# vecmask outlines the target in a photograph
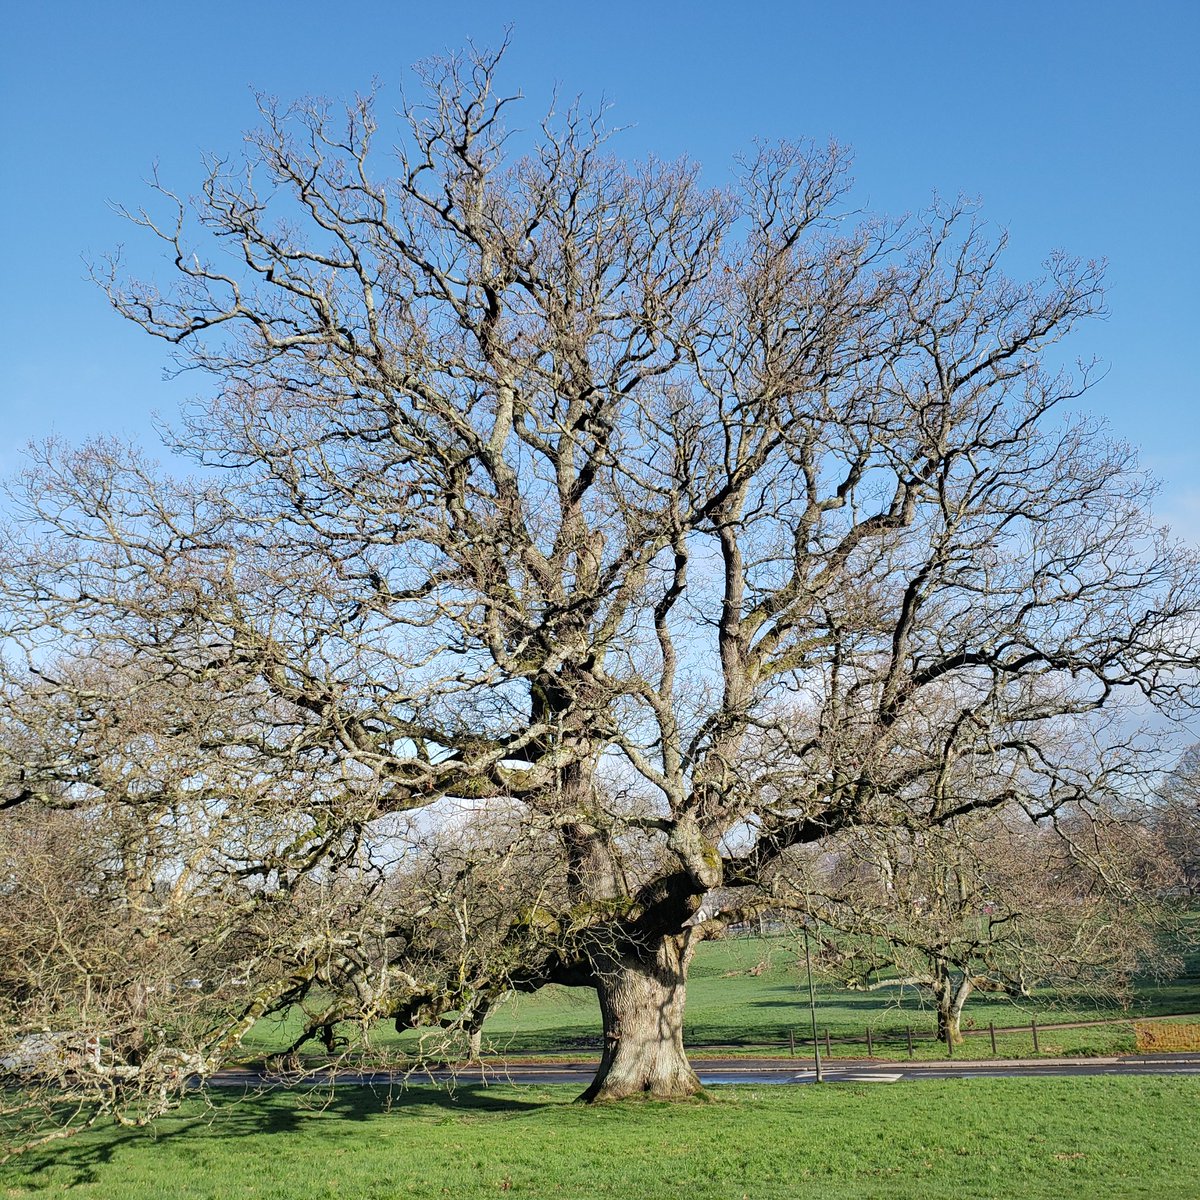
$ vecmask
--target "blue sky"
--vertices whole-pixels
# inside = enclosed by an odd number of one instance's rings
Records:
[[[1011,233],[1010,273],[1029,276],[1052,248],[1109,260],[1109,318],[1072,339],[1070,356],[1105,360],[1108,374],[1085,399],[1164,483],[1159,513],[1187,538],[1200,542],[1200,424],[1193,347],[1200,327],[1200,157],[1198,153],[1200,4],[1174,0],[1142,6],[1102,2],[808,3],[686,3],[616,0],[600,5],[505,0],[459,4],[259,2],[197,4],[65,1],[13,7],[0,60],[5,182],[0,194],[5,245],[0,303],[0,474],[15,469],[23,443],[53,432],[73,440],[104,431],[150,439],[150,413],[168,414],[205,384],[195,376],[164,383],[164,347],[118,319],[86,276],[83,261],[125,242],[134,262],[149,248],[108,207],[148,199],[143,181],[157,161],[163,179],[184,192],[199,184],[202,152],[234,153],[255,116],[252,88],[287,99],[307,94],[345,97],[379,79],[383,104],[393,102],[412,62],[474,40],[494,45],[509,22],[516,28],[503,78],[528,96],[523,119],[533,124],[557,82],[565,93],[613,102],[612,122],[629,127],[613,147],[631,158],[650,152],[698,159],[710,183],[723,181],[733,156],[757,137],[833,137],[855,149],[859,201],[894,214],[922,206],[934,192],[982,198],[985,216]]]

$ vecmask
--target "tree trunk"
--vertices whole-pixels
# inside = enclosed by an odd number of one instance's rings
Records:
[[[966,999],[965,995],[959,1000],[949,967],[944,962],[938,961],[934,967],[934,976],[931,987],[935,1000],[937,1011],[937,1037],[949,1047],[961,1044],[963,1040],[960,1028],[960,1020],[962,1005]]]
[[[666,938],[640,956],[629,955],[611,959],[597,970],[597,987],[604,1027],[604,1049],[595,1079],[579,1100],[590,1102],[616,1100],[637,1095],[674,1099],[703,1093],[700,1082],[689,1063],[683,1045],[683,1022],[686,988],[686,973],[692,950],[685,935]]]
[[[470,1023],[466,1030],[468,1039],[468,1063],[481,1063],[482,1053],[483,1015]]]
[[[964,1041],[960,1026],[963,1008],[975,988],[971,977],[964,973],[954,993],[950,1009],[950,1018],[948,1026],[949,1035],[953,1038],[955,1045],[960,1044]]]
[[[944,1008],[939,1004],[938,1013],[937,1038],[950,1046],[956,1046],[962,1044],[963,1038],[960,1027],[960,1012],[952,1005]]]

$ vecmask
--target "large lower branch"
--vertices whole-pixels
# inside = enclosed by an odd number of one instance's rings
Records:
[[[844,826],[844,822],[826,816],[821,819],[806,817],[779,823],[765,830],[747,853],[734,857],[723,857],[724,883],[730,887],[753,886],[761,882],[767,869],[781,858],[786,851],[794,847],[818,842]]]

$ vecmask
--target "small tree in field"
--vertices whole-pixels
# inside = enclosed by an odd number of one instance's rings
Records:
[[[845,156],[838,148],[796,143],[756,150],[725,190],[703,188],[694,165],[617,159],[601,122],[573,106],[525,134],[505,127],[513,100],[497,90],[498,57],[478,53],[427,67],[398,141],[379,135],[372,104],[264,106],[241,165],[216,162],[193,200],[162,191],[166,214],[132,213],[173,263],[169,286],[108,278],[114,306],[213,381],[170,443],[205,469],[193,480],[166,480],[135,454],[109,444],[41,453],[21,487],[27,532],[5,552],[5,644],[39,669],[48,639],[65,655],[133,663],[148,679],[201,690],[218,713],[191,742],[197,766],[232,762],[272,790],[260,803],[289,832],[228,869],[253,881],[255,906],[334,874],[347,888],[407,814],[426,836],[470,802],[481,824],[522,831],[488,845],[534,847],[542,878],[511,909],[496,903],[462,967],[429,980],[411,966],[447,955],[446,921],[416,903],[330,954],[349,903],[341,890],[318,939],[298,931],[270,983],[230,1003],[234,1029],[320,985],[339,1002],[313,1019],[469,1020],[505,988],[559,982],[597,991],[606,1041],[589,1100],[698,1091],[682,1042],[687,969],[697,942],[772,898],[789,853],[852,829],[901,829],[935,837],[996,796],[945,787],[947,761],[1005,780],[1006,805],[1047,817],[1087,789],[1086,772],[1061,751],[1063,729],[1131,694],[1152,705],[1184,704],[1196,659],[1197,563],[1152,527],[1131,455],[1061,409],[1087,384],[1047,370],[1043,352],[1101,306],[1097,268],[1056,255],[1032,284],[1002,275],[1002,247],[961,204],[898,223],[849,216]],[[7,806],[33,795],[56,805],[94,781],[71,755],[11,753],[0,772]],[[440,894],[469,909],[486,895],[452,869]],[[704,895],[720,887],[732,904],[697,923]],[[237,788],[224,787],[222,813],[256,813]],[[74,706],[85,724],[105,698]]]
[[[962,1042],[962,1010],[973,994],[990,992],[1017,1000],[1031,996],[1033,988],[1051,986],[1063,994],[1125,999],[1132,974],[1140,970],[1166,971],[1179,964],[1162,954],[1157,931],[1155,890],[1170,883],[1144,827],[1124,821],[1060,817],[1068,828],[1061,832],[1035,828],[1021,817],[989,814],[962,818],[937,830],[858,831],[848,836],[825,894],[809,902],[837,934],[838,969],[850,986],[868,989],[912,987],[929,996],[937,1014],[937,1036],[951,1046]]]
[[[1164,844],[1167,854],[1179,872],[1179,886],[1185,895],[1192,898],[1200,896],[1200,744],[1188,748],[1162,782],[1153,818],[1154,828]]]

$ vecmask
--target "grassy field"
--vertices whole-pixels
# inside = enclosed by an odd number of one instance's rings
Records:
[[[811,1036],[802,949],[792,937],[729,939],[700,946],[690,974],[685,1041],[693,1051],[726,1046],[740,1053],[786,1053],[789,1030],[799,1040]],[[876,1056],[908,1057],[906,1027],[914,1029],[914,1058],[944,1058],[944,1045],[918,1036],[932,1033],[936,1021],[925,997],[913,988],[886,988],[872,993],[850,992],[825,982],[817,982],[819,1036],[864,1038],[870,1026]],[[535,995],[514,998],[497,1010],[485,1025],[485,1038],[493,1053],[563,1053],[599,1045],[600,1017],[594,992],[550,986]],[[986,1030],[990,1021],[998,1027],[1023,1025],[1024,1031],[997,1037],[997,1058],[1032,1056],[1031,1017],[1044,1026],[1076,1020],[1109,1019],[1123,1016],[1122,1010],[1085,1004],[1044,991],[1023,1004],[978,995],[968,1003],[963,1027]],[[1039,1041],[1041,1055],[1100,1055],[1130,1052],[1135,1048],[1132,1026],[1126,1023],[1090,1029],[1042,1031]],[[1200,1013],[1200,958],[1193,952],[1180,978],[1164,983],[1140,982],[1131,1014]],[[267,1053],[287,1044],[296,1036],[297,1022],[293,1019],[261,1024],[246,1047],[253,1054]],[[384,1024],[370,1034],[374,1043],[384,1048],[413,1047],[413,1035],[398,1036]],[[970,1036],[960,1053],[975,1058],[992,1058],[989,1036]],[[836,1057],[866,1057],[866,1043],[833,1043]]]
[[[892,1198],[1115,1197],[1200,1197],[1200,1081],[1185,1078],[1102,1078],[973,1080],[866,1086],[716,1089],[712,1103],[634,1103],[589,1110],[570,1103],[572,1089],[499,1087],[448,1092],[422,1088],[394,1094],[357,1088],[306,1096],[281,1091],[248,1098],[219,1096],[208,1110],[197,1102],[150,1133],[110,1131],[88,1135],[0,1166],[2,1196],[131,1200],[253,1197],[257,1200],[377,1200],[431,1197],[685,1197],[689,1200]]]
[[[789,1029],[799,1039],[810,1035],[807,983],[794,940],[745,938],[701,945],[689,979],[686,1040],[690,1047],[721,1046],[779,1053],[787,1045]],[[906,1026],[918,1034],[931,1034],[937,1022],[925,996],[912,988],[888,988],[869,993],[847,991],[832,984],[817,982],[817,1022],[821,1036],[864,1038],[869,1025],[878,1051],[907,1055]],[[593,995],[578,990],[548,989],[536,995],[516,998],[489,1020],[485,1030],[496,1046],[517,1051],[548,1050],[598,1037],[599,1013]],[[1108,1019],[1125,1015],[1119,1010],[1080,1004],[1048,991],[1023,1004],[978,995],[970,1001],[963,1018],[966,1027],[1028,1025],[1031,1018],[1044,1025],[1075,1020]],[[1132,1029],[1125,1026],[1044,1033],[1039,1040],[1043,1053],[1106,1053],[1133,1048]],[[1200,977],[1189,975],[1165,985],[1144,984],[1138,992],[1137,1013],[1200,1012]],[[1033,1048],[1028,1032],[997,1038],[1000,1055],[1028,1054]],[[971,1056],[990,1057],[990,1038],[975,1035],[967,1040]],[[937,1043],[916,1041],[916,1056],[945,1056]],[[866,1055],[866,1045],[834,1045],[838,1056]]]

